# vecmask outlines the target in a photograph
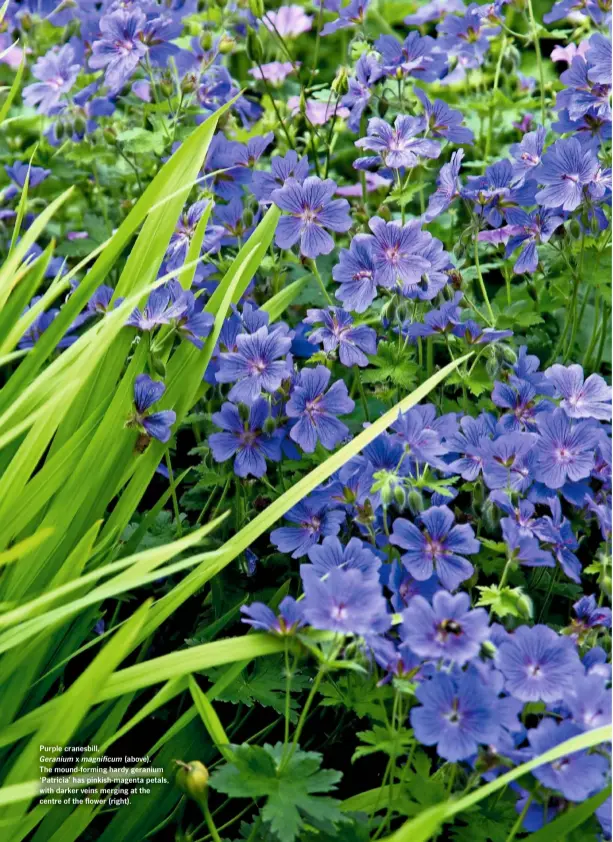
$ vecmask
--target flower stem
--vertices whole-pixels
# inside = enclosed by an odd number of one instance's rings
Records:
[[[311,259],[309,263],[313,273],[328,304],[328,305],[333,306],[333,302],[325,286],[318,269],[315,260]]]
[[[495,319],[484,282],[480,266],[479,258],[478,239],[478,232],[475,233],[474,250],[475,266],[478,280],[481,291],[489,316],[488,321],[492,327],[495,323]]]
[[[208,802],[206,800],[202,802],[201,801],[201,805],[205,820],[210,834],[214,842],[222,842],[221,838],[217,830],[215,823],[208,806]]]
[[[532,0],[528,0],[527,5],[529,17],[534,43],[537,67],[539,76],[539,84],[541,108],[541,122],[543,126],[545,122],[545,104],[544,81],[544,75],[542,57],[540,45],[540,39],[537,31],[535,18],[532,4]]]

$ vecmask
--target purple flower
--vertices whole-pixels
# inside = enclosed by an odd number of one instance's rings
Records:
[[[288,366],[285,359],[279,359],[287,354],[291,345],[291,338],[278,331],[269,332],[268,327],[262,326],[252,334],[239,334],[236,338],[236,351],[220,353],[220,370],[215,374],[218,383],[235,383],[229,394],[229,400],[236,402],[241,402],[251,405],[260,395],[262,391],[271,393],[277,390],[288,373]]]
[[[101,39],[93,42],[89,65],[94,69],[105,68],[105,84],[113,91],[119,91],[132,75],[148,49],[142,38],[146,20],[145,14],[136,6],[130,10],[120,9],[102,17],[100,22]]]
[[[332,372],[324,366],[319,365],[314,368],[306,368],[302,370],[286,407],[286,412],[289,418],[298,419],[290,431],[290,436],[306,453],[314,452],[318,439],[326,450],[332,450],[350,431],[336,416],[352,412],[355,405],[353,400],[349,398],[346,384],[341,380],[337,381],[326,391]]]
[[[529,567],[555,566],[552,554],[548,551],[542,550],[537,540],[529,534],[525,528],[521,528],[516,521],[509,518],[502,518],[501,523],[503,537],[510,557],[515,563]]]
[[[29,191],[39,185],[51,174],[51,170],[29,165],[20,161],[16,161],[11,165],[5,165],[5,170],[8,177],[15,183],[6,188],[4,192],[4,199],[8,200],[18,193],[18,188],[23,188],[27,177],[28,181]]]
[[[442,585],[449,590],[454,590],[473,574],[473,565],[463,556],[478,552],[480,547],[469,524],[455,525],[454,515],[447,506],[432,507],[421,515],[420,520],[423,527],[423,532],[407,520],[398,517],[394,522],[390,542],[408,551],[402,556],[402,563],[414,577],[421,581],[429,579],[435,570]]]
[[[151,65],[164,68],[169,65],[169,60],[177,56],[180,51],[177,46],[168,42],[181,36],[183,28],[182,22],[174,19],[171,15],[162,14],[147,20],[142,33],[142,40],[147,49],[147,58]]]
[[[412,709],[410,719],[417,740],[424,745],[435,745],[438,755],[451,762],[462,760],[476,754],[479,744],[491,744],[497,741],[499,729],[497,710],[497,698],[494,692],[484,684],[476,671],[470,671],[460,675],[457,681],[443,673],[436,673],[433,678],[420,684],[415,694],[421,705]]]
[[[349,309],[362,314],[370,305],[376,296],[376,284],[374,279],[375,269],[371,246],[372,238],[368,235],[358,234],[351,241],[349,250],[341,249],[338,264],[334,266],[332,273],[333,279],[340,284],[340,288],[336,291],[335,296]]]
[[[459,310],[458,303],[464,295],[458,291],[454,296],[453,300],[445,303],[438,309],[431,310],[425,314],[423,324],[417,322],[409,323],[405,328],[403,325],[403,331],[410,339],[414,340],[418,337],[426,337],[435,335],[448,333],[457,325],[459,318]]]
[[[459,67],[463,69],[480,67],[489,49],[488,36],[493,36],[499,31],[499,27],[492,28],[486,18],[482,17],[480,13],[481,8],[475,4],[471,4],[466,10],[463,16],[448,15],[437,26],[438,33],[437,46],[446,56],[458,58]]]
[[[299,160],[295,151],[289,150],[284,157],[276,156],[271,159],[271,172],[257,171],[253,173],[251,188],[258,201],[265,203],[272,201],[271,194],[277,189],[283,187],[290,178],[302,183],[308,174],[308,162],[305,156]]]
[[[509,224],[509,228],[514,230],[508,242],[504,257],[508,257],[521,245],[522,250],[513,268],[515,274],[532,273],[536,271],[538,264],[537,244],[548,242],[555,231],[564,222],[563,218],[547,208],[540,208],[528,213],[518,208],[509,208],[506,212],[506,217]]]
[[[75,62],[75,54],[73,48],[70,44],[66,44],[60,49],[50,50],[46,55],[38,59],[32,70],[34,77],[40,81],[25,87],[23,93],[24,102],[27,106],[36,107],[44,114],[48,114],[52,108],[58,104],[62,95],[70,90],[73,86],[80,70],[80,65]]]
[[[273,530],[270,536],[272,542],[281,553],[292,553],[292,558],[299,558],[307,554],[310,548],[319,542],[320,538],[337,535],[346,517],[345,511],[331,507],[328,495],[315,493],[292,508],[285,515],[286,519],[298,525],[293,527],[283,527]]]
[[[497,665],[505,677],[506,690],[522,702],[539,701],[553,703],[563,699],[573,688],[583,670],[573,642],[568,638],[559,636],[555,631],[543,625],[537,625],[531,628],[522,625],[515,630],[509,639],[499,645],[496,657]]]
[[[259,630],[271,632],[281,635],[292,635],[300,626],[304,625],[302,605],[290,596],[286,596],[279,605],[279,613],[277,617],[270,607],[260,602],[255,602],[248,606],[241,606],[242,622],[250,625]]]
[[[176,422],[176,413],[170,409],[153,413],[148,412],[149,408],[161,399],[166,389],[165,385],[159,381],[154,381],[146,374],[140,374],[134,382],[134,403],[135,413],[128,419],[127,426],[136,426],[149,436],[164,443],[169,440],[171,433],[171,426]]]
[[[410,603],[414,597],[419,596],[431,601],[434,595],[441,587],[435,574],[429,579],[422,582],[415,579],[398,561],[394,560],[391,565],[385,565],[381,572],[381,580],[391,592],[391,603],[395,611],[402,612]]]
[[[183,291],[178,282],[171,282],[153,290],[150,294],[142,311],[137,307],[126,321],[126,325],[135,327],[142,331],[151,331],[161,325],[165,325],[185,314],[186,304],[186,298]]]
[[[415,463],[425,463],[442,470],[447,470],[447,466],[441,459],[448,451],[447,447],[442,443],[438,432],[425,426],[423,418],[418,407],[401,414],[392,427],[402,445],[403,452]]]
[[[423,273],[430,269],[430,262],[421,255],[421,251],[431,241],[431,235],[422,231],[420,222],[415,220],[403,226],[395,222],[386,222],[378,216],[369,220],[369,227],[373,233],[372,248],[372,256],[375,268],[375,282],[387,288],[392,288],[398,284],[409,286],[419,284]]]
[[[461,195],[474,203],[476,213],[486,219],[493,227],[497,228],[503,224],[506,211],[511,207],[535,205],[536,182],[533,180],[527,181],[520,186],[513,184],[513,170],[510,162],[505,159],[488,166],[483,176],[474,176],[468,178],[466,187],[462,188]]]
[[[578,363],[565,367],[556,363],[545,371],[545,376],[554,384],[556,391],[556,397],[563,397],[560,406],[570,418],[594,418],[600,420],[607,421],[611,419],[611,390],[600,375],[592,374],[584,382],[584,374],[583,369]]]
[[[171,238],[165,257],[165,261],[168,271],[172,271],[182,266],[186,258],[190,244],[199,222],[207,208],[209,201],[201,200],[191,205],[181,216]],[[223,231],[219,226],[212,226],[208,225],[203,242],[203,251],[208,252],[218,251]]]
[[[324,36],[331,34],[341,29],[345,29],[355,26],[363,26],[365,19],[367,8],[370,0],[351,0],[348,4],[338,10],[339,15],[336,20],[325,24],[321,31],[321,35]]]
[[[569,709],[573,722],[585,731],[611,724],[612,714],[612,691],[606,687],[606,679],[599,675],[587,675],[565,699],[565,704]]]
[[[452,143],[473,145],[475,136],[471,130],[463,126],[463,116],[461,112],[450,108],[443,100],[437,99],[432,103],[421,89],[416,88],[415,93],[424,108],[424,114],[430,135],[434,137],[443,137]]]
[[[373,158],[359,159],[353,164],[359,168],[362,162],[366,161],[370,167],[377,163],[381,163],[392,169],[411,168],[418,165],[420,156],[433,159],[438,157],[440,153],[440,146],[437,142],[418,136],[426,130],[426,121],[421,117],[414,117],[397,115],[393,128],[386,122],[379,118],[371,118],[368,123],[367,136],[359,139],[354,143],[358,147],[376,152],[379,160]]]
[[[318,576],[322,577],[338,567],[345,570],[356,569],[360,571],[365,578],[372,578],[378,581],[381,562],[368,546],[364,544],[357,538],[351,538],[346,546],[342,545],[338,538],[334,536],[325,537],[321,545],[315,545],[308,550],[308,556]]]
[[[408,26],[420,26],[425,23],[443,20],[448,14],[457,13],[464,13],[466,7],[463,0],[430,0],[425,5],[421,6],[413,13],[404,18],[404,23]]]
[[[452,154],[450,162],[446,164],[441,168],[437,180],[437,190],[430,196],[428,206],[423,218],[427,222],[431,221],[445,211],[450,206],[454,199],[460,195],[460,187],[459,175],[461,164],[464,154],[464,150],[458,150]]]
[[[612,82],[612,48],[611,41],[600,33],[594,33],[589,40],[589,48],[586,53],[586,59],[590,66],[588,73],[588,78],[595,83],[611,86]]]
[[[380,584],[372,577],[366,577],[357,569],[333,568],[322,580],[313,565],[302,565],[300,571],[305,595],[303,613],[305,621],[314,628],[344,634],[362,635],[383,632],[389,627],[390,622],[385,599],[382,594]]]
[[[570,67],[560,75],[561,81],[568,87],[557,95],[556,106],[559,110],[566,109],[571,120],[578,120],[588,112],[592,111],[599,117],[610,121],[611,117],[610,96],[610,85],[594,84],[589,77],[590,71],[590,64],[582,57],[578,55],[572,61]]]
[[[550,764],[542,765],[533,770],[533,775],[545,786],[560,793],[568,800],[578,802],[583,801],[604,787],[608,770],[608,762],[604,756],[586,751],[579,751],[560,758]],[[535,757],[582,733],[581,729],[575,724],[568,722],[557,723],[551,719],[544,719],[537,728],[528,731],[530,746]]]
[[[312,17],[305,14],[302,8],[298,5],[291,5],[287,6],[282,6],[276,11],[267,11],[262,20],[265,26],[272,32],[276,32],[283,37],[293,38],[297,37],[301,34],[310,30],[312,26]]]
[[[487,414],[483,414],[476,419],[466,415],[460,420],[461,431],[451,435],[446,440],[446,444],[450,451],[463,454],[462,458],[457,459],[447,466],[449,470],[460,474],[465,480],[472,481],[477,479],[483,468],[487,451],[487,443],[495,430],[495,420]]]
[[[276,230],[275,241],[280,248],[289,249],[300,239],[301,253],[310,258],[329,253],[334,248],[334,241],[325,228],[338,232],[345,232],[350,228],[352,223],[349,213],[349,205],[346,199],[332,199],[337,185],[330,179],[322,180],[316,177],[308,177],[301,185],[296,179],[289,179],[282,188],[273,191],[271,198],[277,206],[290,214],[280,219]]]
[[[538,463],[538,479],[549,488],[559,489],[568,481],[574,482],[589,476],[594,466],[594,451],[598,441],[598,429],[589,421],[581,421],[574,424],[562,409],[557,409],[553,412],[541,414],[537,422],[540,435],[535,447]]]
[[[535,401],[536,391],[529,382],[511,376],[507,384],[496,380],[491,397],[493,403],[497,406],[509,410],[502,415],[499,422],[504,432],[519,432],[527,430],[532,432],[536,430],[536,419],[539,413],[552,410],[552,404],[547,401]]]
[[[426,82],[432,82],[439,78],[443,73],[446,63],[444,54],[435,50],[436,42],[429,36],[422,37],[417,31],[412,31],[401,45],[393,35],[382,35],[375,43],[375,47],[381,55],[381,66],[386,75],[394,77],[399,73],[403,76],[411,76]]]
[[[574,625],[578,625],[583,629],[587,630],[598,627],[611,628],[611,609],[598,606],[595,597],[592,595],[582,597],[572,606],[577,619],[572,621]]]
[[[295,69],[294,65],[289,62],[283,62],[273,61],[248,70],[249,75],[256,79],[260,80],[264,79],[274,85],[280,85]]]
[[[371,87],[381,77],[382,72],[376,60],[370,54],[364,54],[357,60],[355,68],[355,77],[348,79],[348,90],[341,100],[341,105],[350,109],[350,114],[347,120],[348,128],[354,132],[358,132],[362,115],[371,97]]]
[[[532,433],[515,432],[500,436],[492,441],[484,442],[485,462],[483,470],[484,480],[490,489],[509,488],[517,490],[524,484],[521,469],[524,457],[534,447],[537,436]]]
[[[244,165],[246,157],[246,149],[243,144],[227,140],[223,134],[217,133],[213,138],[210,145],[204,168],[205,173],[216,173],[215,175],[207,179],[207,183],[212,184],[212,188],[216,195],[227,201],[237,198],[242,198],[243,192],[243,187],[250,184],[252,179],[252,171]]]
[[[376,354],[376,331],[365,325],[354,326],[352,317],[347,311],[336,307],[331,307],[326,310],[318,309],[309,309],[304,322],[311,325],[322,322],[323,326],[313,331],[309,337],[309,341],[313,344],[323,343],[323,348],[326,353],[331,353],[338,349],[340,362],[347,367],[368,365],[367,354]]]
[[[546,186],[536,194],[537,201],[545,207],[558,208],[567,211],[574,211],[583,202],[584,188],[592,182],[598,170],[599,164],[591,149],[584,149],[576,138],[568,138],[556,141],[544,154],[538,175],[538,182]]]
[[[546,134],[546,130],[542,127],[538,127],[535,132],[526,133],[519,144],[513,144],[510,148],[510,154],[513,159],[512,170],[514,182],[520,184],[530,177],[535,178],[536,168],[540,165],[544,148]]]
[[[269,435],[264,432],[264,427],[269,415],[269,404],[264,398],[258,398],[250,408],[248,420],[244,421],[241,417],[238,407],[230,403],[224,403],[220,411],[212,414],[212,421],[225,432],[211,434],[208,439],[213,457],[217,462],[223,462],[234,456],[234,473],[240,477],[253,476],[260,479],[266,472],[266,458],[278,462],[281,458],[281,442],[283,438],[283,431],[275,430]]]
[[[455,335],[463,339],[469,345],[485,344],[507,338],[513,335],[512,330],[498,330],[491,328],[483,328],[473,320],[470,319],[464,322],[460,322],[454,325],[451,332]]]
[[[414,596],[402,616],[402,632],[403,640],[415,654],[423,658],[443,659],[462,665],[478,655],[482,644],[489,636],[487,611],[482,608],[470,611],[470,597],[464,593],[453,595],[441,590],[434,595],[432,606],[423,596]]]

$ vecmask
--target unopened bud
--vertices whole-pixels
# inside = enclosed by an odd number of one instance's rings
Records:
[[[346,93],[348,89],[348,72],[346,67],[341,66],[338,71],[331,85],[331,89],[338,94],[342,95]]]
[[[211,49],[213,42],[213,36],[211,32],[205,30],[200,37],[200,44],[203,49],[207,50]]]
[[[488,532],[491,533],[495,531],[498,521],[496,513],[496,506],[489,500],[484,503],[482,510],[483,521]]]
[[[65,127],[63,121],[58,120],[55,126],[55,136],[58,141],[62,139],[65,135]]]
[[[179,767],[176,774],[176,785],[189,797],[198,802],[206,799],[208,790],[209,774],[206,766],[199,761],[191,761],[187,763],[180,761],[174,761]]]
[[[85,119],[79,115],[75,118],[73,127],[74,133],[81,137],[85,134],[87,125]]]
[[[576,219],[572,219],[568,227],[568,232],[572,239],[579,240],[582,235],[582,231],[580,223]]]
[[[365,40],[357,39],[352,41],[350,45],[350,57],[352,62],[354,63],[365,53],[369,50],[369,45]]]
[[[276,428],[276,421],[272,416],[268,416],[265,421],[263,427],[263,432],[267,435],[271,435],[275,432]]]
[[[243,403],[238,403],[238,411],[240,419],[244,422],[248,422],[250,415],[250,409],[247,405]]]
[[[220,53],[226,55],[232,53],[236,45],[236,41],[232,38],[228,36],[224,35],[219,41],[218,48]]]
[[[181,80],[180,90],[182,94],[190,94],[194,92],[197,86],[197,82],[195,74],[189,73]]]
[[[111,127],[105,127],[103,130],[103,135],[106,141],[111,145],[117,145],[117,135],[115,130]]]
[[[169,77],[165,76],[160,79],[160,88],[162,95],[166,98],[170,98],[173,94],[174,90],[174,86],[172,81]]]
[[[394,489],[394,500],[396,504],[399,509],[404,509],[407,501],[407,496],[405,491],[403,487],[398,484]]]
[[[263,0],[249,0],[249,8],[253,16],[257,19],[261,19],[264,14],[264,4]]]
[[[248,228],[253,222],[253,215],[252,211],[248,210],[244,210],[246,211],[243,214],[243,219],[245,227]]]
[[[262,44],[260,39],[254,29],[248,27],[246,50],[248,57],[257,64],[261,64],[264,56]]]
[[[522,592],[517,601],[517,606],[522,616],[526,619],[531,619],[533,616],[533,603],[530,597],[526,594]]]
[[[411,511],[414,515],[419,513],[424,510],[424,500],[422,495],[420,491],[416,489],[412,489],[409,493],[407,502],[409,507]]]
[[[397,310],[397,302],[395,296],[392,296],[383,306],[381,310],[381,314],[382,318],[389,322],[393,322],[396,320]]]
[[[379,117],[384,118],[389,108],[389,103],[384,97],[380,97],[378,105],[378,111]]]

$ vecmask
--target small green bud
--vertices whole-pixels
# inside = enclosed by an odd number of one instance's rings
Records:
[[[253,212],[249,210],[246,210],[243,214],[243,219],[245,227],[247,228],[252,224],[253,220]]]
[[[264,57],[263,49],[261,41],[258,35],[254,29],[248,27],[246,50],[248,57],[257,64],[261,64]]]
[[[117,135],[115,130],[111,127],[105,127],[103,130],[103,135],[108,144],[113,146],[117,144]]]
[[[517,605],[520,612],[523,617],[530,620],[533,616],[533,603],[530,597],[526,594],[522,592],[517,601]]]
[[[268,416],[265,421],[263,427],[263,432],[267,435],[271,435],[275,432],[276,428],[276,421],[272,416]]]
[[[594,236],[598,236],[601,230],[597,215],[596,214],[592,214],[590,221],[590,230]]]
[[[174,86],[172,81],[168,76],[163,76],[160,82],[160,89],[162,94],[165,98],[169,98],[173,95],[174,91]]]
[[[350,45],[350,57],[352,62],[354,63],[365,53],[369,50],[369,44],[365,41],[359,38],[352,41]]]
[[[62,120],[58,120],[55,127],[55,135],[57,140],[61,140],[65,134],[65,126]]]
[[[232,53],[236,45],[236,40],[228,36],[223,35],[219,42],[218,49],[221,54],[226,55]]]
[[[381,317],[389,322],[393,322],[396,320],[397,310],[397,304],[395,296],[392,296],[383,306],[381,310]]]
[[[247,405],[243,403],[238,403],[238,410],[240,419],[244,422],[248,422],[250,415],[250,409]]]
[[[410,511],[415,515],[423,511],[425,507],[423,497],[421,493],[418,489],[413,489],[409,492],[407,501]]]
[[[394,500],[398,508],[402,510],[405,506],[407,501],[406,493],[403,487],[398,484],[394,489]]]
[[[264,15],[264,4],[263,0],[249,0],[249,8],[253,16],[257,19],[261,19]]]
[[[579,240],[582,235],[582,231],[581,226],[577,220],[573,219],[570,223],[568,227],[568,232],[572,239]]]
[[[486,363],[486,371],[489,377],[493,380],[497,379],[498,375],[500,371],[500,364],[496,356],[492,356]]]
[[[187,74],[181,81],[180,89],[182,94],[190,94],[194,92],[197,86],[197,82],[195,74]]]
[[[206,799],[208,791],[209,774],[206,766],[199,761],[191,761],[187,763],[178,760],[174,762],[179,766],[176,775],[176,785],[189,797],[198,802]]]
[[[378,104],[378,111],[379,117],[384,118],[389,108],[389,102],[383,97],[381,97]]]
[[[385,221],[392,221],[392,214],[389,205],[380,205],[377,211],[377,215],[381,217]]]
[[[338,71],[331,85],[331,89],[335,92],[341,95],[346,93],[348,89],[348,72],[346,67],[341,66]]]
[[[497,525],[496,508],[492,502],[488,500],[484,504],[482,508],[482,513],[483,521],[487,529],[487,531],[491,533],[495,531]]]
[[[514,45],[508,45],[504,52],[502,60],[502,67],[505,72],[510,75],[516,72],[520,65],[521,59],[521,55]]]
[[[79,114],[74,121],[74,131],[78,136],[82,136],[85,134],[87,125],[86,124],[86,120]]]
[[[209,50],[212,46],[213,42],[213,34],[209,31],[205,30],[202,34],[200,38],[200,43],[201,47],[205,50]]]

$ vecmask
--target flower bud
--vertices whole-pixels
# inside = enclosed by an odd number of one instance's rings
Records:
[[[62,140],[65,135],[65,126],[62,120],[58,120],[55,126],[55,136],[58,141]]]
[[[209,775],[206,766],[199,761],[191,761],[187,763],[178,760],[174,762],[179,766],[176,775],[176,784],[186,795],[196,801],[201,801],[207,798]]]
[[[379,117],[384,118],[389,108],[389,102],[383,97],[381,97],[378,104],[378,111]]]
[[[75,119],[73,129],[74,129],[74,133],[81,137],[85,134],[87,126],[86,121],[80,114]]]
[[[350,45],[350,57],[352,62],[354,63],[365,53],[369,50],[369,44],[365,41],[359,38],[352,41]]]
[[[576,219],[572,219],[568,227],[568,231],[571,238],[576,240],[580,239],[582,235],[582,231],[580,223]]]
[[[498,359],[496,355],[494,355],[486,361],[486,371],[488,375],[492,380],[496,380],[500,371],[500,364]]]
[[[397,304],[396,297],[392,295],[386,303],[382,306],[381,313],[382,318],[390,322],[394,322],[396,318],[397,312]]]
[[[205,30],[200,37],[200,44],[203,50],[207,50],[211,49],[213,42],[213,34],[209,31]]]
[[[511,44],[507,46],[504,52],[502,62],[502,69],[508,74],[515,74],[520,65],[521,59],[521,55],[514,45]]]
[[[117,145],[117,135],[115,130],[111,127],[105,127],[103,130],[103,135],[105,139],[109,145]]]
[[[243,221],[246,228],[248,228],[253,222],[253,212],[248,209],[244,211],[243,216]]]
[[[404,509],[407,501],[406,493],[403,487],[398,485],[394,489],[394,499],[396,506],[400,509]]]
[[[236,41],[232,38],[228,36],[223,35],[219,42],[218,49],[221,54],[226,55],[232,53],[236,45]]]
[[[262,44],[260,39],[255,30],[249,27],[247,35],[246,51],[249,58],[257,64],[261,64],[264,56]]]
[[[385,221],[392,221],[392,216],[391,211],[389,205],[385,204],[386,205],[380,205],[377,210],[377,214]]]
[[[338,94],[345,94],[348,89],[348,76],[347,67],[341,66],[338,70],[336,75],[331,85],[331,89]]]
[[[458,290],[462,289],[463,282],[463,278],[461,272],[456,269],[452,269],[447,272],[451,285],[454,290]]]
[[[267,435],[271,435],[275,432],[276,428],[276,421],[272,416],[268,416],[265,421],[263,427],[263,432]]]
[[[526,619],[531,619],[533,616],[533,603],[530,597],[521,591],[521,595],[517,598],[517,606],[522,616]]]
[[[489,500],[484,503],[482,510],[482,516],[484,524],[490,533],[494,532],[497,526],[498,519],[496,513],[496,506]]]
[[[407,500],[409,508],[414,515],[418,514],[424,510],[424,503],[423,496],[418,489],[412,489],[408,495],[408,500]]]
[[[197,82],[195,74],[189,72],[182,80],[180,86],[180,90],[182,94],[190,94],[194,92],[197,86]]]
[[[248,422],[250,415],[250,409],[247,405],[243,403],[238,403],[238,411],[240,419],[244,422]]]
[[[264,4],[263,0],[249,0],[249,8],[253,16],[257,19],[261,19],[264,15]]]
[[[167,76],[163,76],[160,81],[160,89],[162,94],[165,98],[169,98],[173,95],[174,91],[174,86],[172,80]]]

